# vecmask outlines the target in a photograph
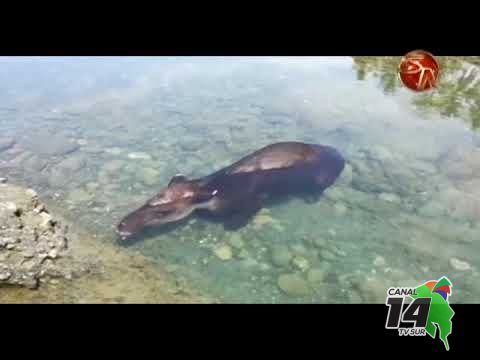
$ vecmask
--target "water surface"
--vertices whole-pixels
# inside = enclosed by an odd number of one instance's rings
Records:
[[[168,231],[148,231],[142,239],[121,251],[140,252],[193,287],[224,302],[279,303],[283,302],[334,303],[384,302],[388,286],[412,286],[447,275],[453,283],[452,302],[478,302],[480,291],[478,268],[480,264],[480,139],[476,130],[480,123],[480,106],[478,58],[440,58],[444,71],[437,91],[416,95],[402,87],[395,72],[400,58],[191,58],[0,58],[0,145],[13,139],[16,144],[0,152],[0,169],[10,180],[33,187],[45,198],[59,206],[65,215],[98,236],[98,241],[115,243],[113,228],[120,218],[160,190],[177,172],[192,177],[204,176],[265,145],[279,141],[302,141],[333,145],[343,153],[348,165],[340,180],[316,203],[294,198],[261,211],[247,226],[236,231],[226,231],[222,225],[193,217]]]

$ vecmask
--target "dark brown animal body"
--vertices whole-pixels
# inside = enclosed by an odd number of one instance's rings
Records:
[[[122,238],[126,238],[140,231],[147,226],[154,226],[177,221],[186,217],[196,210],[200,210],[229,219],[242,218],[247,219],[261,208],[264,201],[276,196],[306,193],[320,193],[333,184],[344,169],[345,160],[334,147],[296,142],[282,142],[267,146],[245,157],[231,165],[203,178],[189,180],[182,176],[174,176],[167,187],[141,207],[125,217],[117,227],[117,231]]]

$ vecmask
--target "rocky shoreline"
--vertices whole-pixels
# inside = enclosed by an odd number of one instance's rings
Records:
[[[51,215],[34,190],[6,183],[4,179],[4,183],[0,184],[0,287],[5,285],[22,286],[33,289],[38,288],[42,283],[55,282],[59,279],[65,279],[70,280],[80,276],[95,266],[91,261],[84,259],[76,259],[69,244],[68,227],[57,218]]]
[[[174,278],[160,266],[151,262],[143,256],[128,253],[112,244],[102,242],[92,236],[77,229],[43,202],[34,190],[11,184],[4,178],[0,178],[0,303],[206,303],[213,301],[191,291],[186,284]]]

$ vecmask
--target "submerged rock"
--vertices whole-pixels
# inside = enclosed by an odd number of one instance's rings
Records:
[[[369,156],[374,159],[381,161],[390,161],[394,159],[394,155],[392,151],[389,149],[383,146],[379,145],[373,145],[368,151]]]
[[[439,202],[435,200],[433,200],[428,202],[418,209],[417,212],[419,215],[429,217],[437,217],[445,215],[446,211],[446,209],[444,205]]]
[[[380,193],[378,197],[379,199],[387,202],[398,203],[402,200],[395,194],[389,193]]]
[[[152,156],[147,153],[143,152],[133,152],[131,153],[127,154],[128,158],[136,160],[138,159],[141,160],[151,160]]]
[[[357,278],[353,280],[352,284],[356,290],[358,290],[362,299],[367,303],[377,304],[378,303],[384,303],[388,288],[393,285],[383,280],[376,278]]]
[[[194,136],[185,136],[187,137],[182,137],[182,140],[179,145],[180,145],[181,149],[185,151],[194,151],[199,150],[202,146],[204,141],[202,137]]]
[[[352,182],[353,178],[353,170],[352,165],[346,163],[344,169],[341,174],[337,181],[338,186],[339,185],[350,186]]]
[[[253,226],[255,229],[259,229],[263,227],[265,225],[269,225],[278,224],[278,221],[271,217],[269,209],[264,208],[255,215],[253,219]]]
[[[323,282],[326,276],[326,274],[324,270],[320,269],[311,269],[308,271],[307,278],[308,282],[314,285],[318,285]]]
[[[114,148],[109,148],[105,149],[105,152],[112,155],[116,156],[121,154],[125,151],[121,148],[117,147],[112,147]]]
[[[84,155],[79,155],[66,158],[49,170],[48,181],[51,187],[62,187],[69,183],[74,176],[85,167],[86,163],[86,159]]]
[[[152,168],[146,168],[141,170],[140,175],[142,182],[146,185],[151,186],[159,183],[160,172],[159,171]]]
[[[74,203],[80,203],[90,201],[94,196],[94,195],[84,190],[79,188],[74,190],[68,195],[68,199]]]
[[[10,148],[15,144],[15,140],[12,138],[0,138],[0,152],[7,150]]]
[[[22,167],[29,171],[39,172],[43,170],[48,165],[48,161],[47,160],[35,155],[32,156],[27,158],[21,163]]]
[[[334,210],[336,215],[340,216],[344,216],[347,212],[347,208],[344,204],[340,203],[336,203],[334,206]]]
[[[439,161],[439,166],[447,175],[451,180],[463,180],[478,176],[480,172],[480,148],[472,146],[471,144],[459,144],[449,149],[446,153],[442,155]]]
[[[227,240],[228,244],[237,249],[242,249],[244,246],[244,241],[241,234],[234,232],[232,233],[231,233]]]
[[[307,282],[303,278],[296,274],[283,274],[279,276],[277,281],[278,287],[288,295],[291,296],[306,296],[310,294],[310,289]]]
[[[310,267],[310,263],[309,263],[308,259],[305,258],[301,256],[295,256],[292,260],[292,265],[302,272],[303,272],[307,271]]]
[[[59,156],[68,154],[73,152],[77,150],[80,146],[78,143],[71,140],[64,135],[44,132],[41,132],[32,136],[26,141],[26,145],[32,153],[39,155],[54,156]]]
[[[231,247],[227,245],[221,245],[221,246],[214,248],[213,252],[220,260],[227,261],[232,259],[233,255],[233,253]]]
[[[103,166],[103,170],[107,173],[109,174],[113,174],[122,169],[126,164],[125,162],[121,160],[116,159],[108,162]]]
[[[386,263],[385,258],[379,255],[377,255],[374,260],[373,262],[374,266],[381,267],[386,265]]]
[[[291,252],[289,250],[287,246],[283,245],[273,245],[271,248],[271,260],[274,265],[280,267],[288,267],[293,256]]]
[[[467,271],[472,269],[471,265],[467,262],[454,257],[452,257],[451,259],[450,257],[449,263],[452,268],[459,271]]]
[[[338,201],[342,200],[345,196],[344,192],[338,187],[331,187],[329,188],[328,188],[324,191],[323,196],[328,199],[334,201]]]
[[[480,221],[480,195],[472,194],[465,193],[454,188],[450,188],[444,190],[436,195],[436,199],[443,204],[448,211],[450,216],[460,219],[464,219],[468,218],[473,220]]]
[[[320,257],[325,260],[327,261],[331,261],[336,259],[336,255],[332,252],[331,251],[326,249],[322,249],[320,252]]]
[[[315,238],[313,242],[316,247],[319,248],[324,248],[326,245],[327,247],[328,241],[324,238]]]
[[[57,166],[62,173],[69,174],[73,174],[77,172],[83,168],[86,164],[86,159],[84,155],[77,155],[79,156],[74,156],[68,157],[59,163]]]

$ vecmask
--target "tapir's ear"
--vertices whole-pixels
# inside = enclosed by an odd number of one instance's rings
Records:
[[[180,174],[178,174],[173,177],[172,178],[169,183],[168,186],[170,186],[174,184],[187,181],[187,179],[184,175]]]
[[[206,202],[212,199],[218,192],[219,191],[215,190],[210,192],[204,191],[199,192],[194,195],[194,202],[197,203],[201,203]]]

